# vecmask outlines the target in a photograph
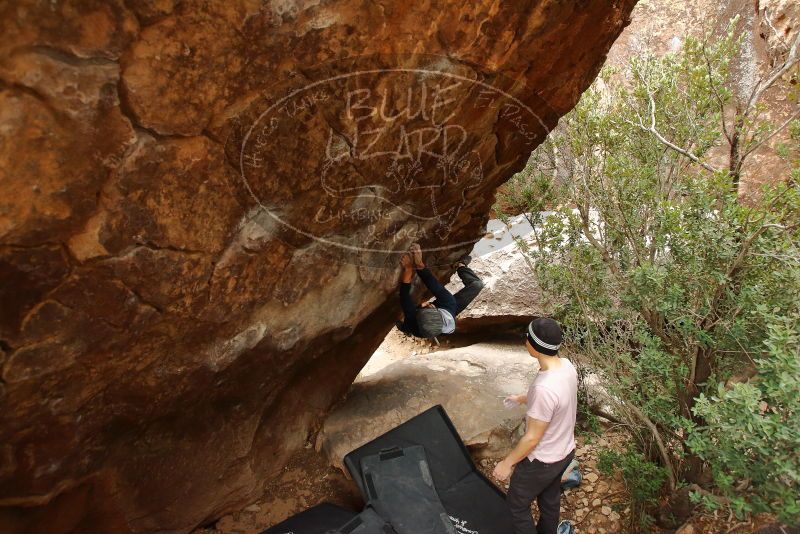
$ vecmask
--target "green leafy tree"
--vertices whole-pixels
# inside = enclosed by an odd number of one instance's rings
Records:
[[[720,39],[688,40],[678,53],[634,58],[624,72],[605,71],[500,196],[498,205],[513,213],[526,213],[534,229],[531,241],[517,240],[547,295],[555,315],[567,326],[568,337],[605,381],[617,415],[632,424],[641,451],[663,468],[666,487],[673,491],[684,483],[706,483],[706,471],[714,475],[713,494],[704,489],[705,499],[741,512],[769,510],[788,520],[800,519],[797,508],[788,502],[790,494],[798,495],[798,458],[800,435],[791,424],[779,431],[780,421],[800,419],[791,384],[797,384],[797,346],[786,332],[797,325],[800,278],[800,186],[796,156],[800,129],[796,120],[774,125],[764,118],[760,97],[797,64],[797,39],[783,61],[743,97],[728,88],[731,61],[741,45],[734,23]],[[788,127],[791,140],[779,150],[794,167],[750,202],[741,202],[738,193],[748,155]],[[753,411],[763,402],[771,408]]]
[[[791,523],[800,517],[800,461],[798,457],[798,441],[800,434],[800,325],[800,315],[787,316],[774,316],[764,306],[762,310],[768,316],[769,334],[765,343],[766,353],[755,361],[757,372],[754,378],[745,383],[736,383],[728,387],[720,385],[713,394],[700,393],[693,411],[706,423],[694,429],[689,438],[689,445],[692,451],[710,463],[717,485],[737,513],[775,511],[780,519]]]

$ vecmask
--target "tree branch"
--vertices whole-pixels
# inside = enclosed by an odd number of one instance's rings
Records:
[[[671,459],[660,434],[656,426],[644,413],[631,403],[626,403],[624,407],[629,410],[648,427],[655,441],[661,457],[667,471],[669,490],[674,493],[677,485],[675,475],[675,470]]]
[[[706,69],[708,74],[709,80],[714,96],[717,101],[719,107],[722,125],[722,132],[730,144],[731,141],[731,136],[730,136],[725,115],[725,103],[713,79],[713,70],[707,54],[706,45],[705,41],[703,41],[701,50],[706,64]]]
[[[716,173],[717,169],[702,161],[695,155],[689,151],[679,147],[668,140],[656,129],[656,120],[655,113],[656,107],[654,98],[650,89],[645,82],[645,87],[649,101],[650,123],[649,127],[644,125],[641,120],[638,124],[626,119],[625,120],[627,123],[640,128],[645,131],[649,132],[653,135],[663,144],[672,150],[686,157],[711,172]]]
[[[784,62],[779,68],[775,69],[771,75],[764,81],[757,84],[746,104],[746,112],[749,111],[760,98],[763,93],[768,89],[790,69],[796,63],[800,60],[798,57],[798,48],[800,48],[800,32],[798,32],[789,48],[789,52]]]
[[[691,160],[711,172],[715,173],[719,170],[704,162],[698,157],[692,153],[679,147],[668,140],[653,127],[647,127],[641,123],[637,124],[626,119],[626,122],[652,134],[656,137],[656,139],[667,147]]]
[[[800,109],[795,112],[775,130],[771,132],[768,136],[761,140],[751,147],[743,154],[742,153],[741,159],[743,160],[751,153],[767,142],[776,135],[789,125],[792,121],[800,115]]]

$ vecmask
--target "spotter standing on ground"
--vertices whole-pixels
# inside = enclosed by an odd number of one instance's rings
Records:
[[[562,331],[557,322],[548,318],[539,318],[529,324],[526,336],[526,347],[530,355],[538,360],[540,368],[527,393],[508,397],[506,403],[527,404],[526,432],[511,452],[494,469],[494,477],[502,481],[511,477],[507,500],[512,514],[515,534],[553,534],[570,531],[571,527],[566,520],[559,525],[561,489],[561,477],[575,455],[575,440],[574,435],[577,407],[577,371],[570,361],[557,355],[562,341]],[[534,524],[531,513],[531,503],[537,499],[540,515],[538,523]]]

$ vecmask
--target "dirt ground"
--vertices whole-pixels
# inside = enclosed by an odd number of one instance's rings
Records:
[[[292,515],[322,502],[328,502],[358,511],[365,505],[356,486],[343,472],[329,465],[326,459],[312,448],[305,448],[294,455],[280,476],[265,486],[262,499],[221,518],[215,524],[194,530],[193,534],[258,534]],[[578,432],[576,455],[583,477],[582,485],[562,493],[561,518],[572,520],[577,534],[639,534],[645,532],[631,517],[630,498],[619,476],[606,476],[597,469],[598,454],[602,449],[624,450],[629,436],[619,425],[606,424],[599,435],[590,433]],[[455,336],[439,346],[392,332],[361,373],[367,375],[415,353],[426,353],[469,345],[477,340]],[[771,522],[771,518],[763,516],[747,522],[738,522],[735,518],[709,514],[698,514],[678,530],[675,534],[748,534]],[[474,459],[477,466],[490,480],[493,468],[501,458]],[[776,529],[768,534],[800,534],[796,531],[783,531]],[[676,531],[654,528],[648,532],[659,534]],[[494,480],[505,491],[508,485]],[[537,515],[535,503],[531,511]]]
[[[321,502],[329,502],[358,511],[363,506],[363,502],[354,483],[339,470],[328,465],[322,456],[310,448],[297,452],[279,478],[267,486],[261,500],[241,510],[223,517],[214,525],[195,530],[193,534],[256,534],[296,513]],[[592,440],[579,435],[577,454],[584,477],[584,482],[580,487],[565,491],[562,500],[562,519],[571,519],[576,525],[576,532],[595,534],[631,531],[624,527],[630,512],[625,503],[627,496],[619,481],[605,480],[596,468],[597,450],[602,447],[620,445],[625,438],[623,433],[611,430],[601,438]],[[489,477],[499,458],[476,461],[480,470]],[[498,484],[504,490],[508,485]]]
[[[310,448],[298,452],[285,468],[282,475],[266,487],[262,499],[236,512],[224,516],[214,524],[196,530],[191,534],[257,534],[298,512],[323,502],[329,502],[354,510],[362,509],[364,503],[354,483],[339,470],[328,465],[322,456]],[[577,534],[638,534],[644,531],[632,524],[628,495],[620,479],[603,475],[597,468],[597,453],[604,448],[621,449],[628,438],[622,430],[610,427],[600,436],[583,434],[578,436],[576,457],[580,462],[584,481],[579,487],[566,490],[562,495],[561,518],[572,520]],[[738,522],[734,517],[707,515],[697,515],[679,530],[677,534],[749,534],[772,522],[772,518],[764,516],[745,522]],[[500,458],[485,459],[475,463],[488,478]],[[797,534],[797,530],[776,529],[769,534]],[[653,528],[652,533],[672,532]],[[531,509],[535,516],[537,512],[535,503]],[[508,485],[495,482],[503,489]]]
[[[328,502],[355,510],[363,508],[363,502],[354,483],[339,470],[328,465],[325,458],[311,447],[300,451],[294,455],[279,477],[265,487],[263,497],[258,501],[238,511],[220,518],[214,525],[195,530],[192,534],[256,534],[307,508],[323,502]]]

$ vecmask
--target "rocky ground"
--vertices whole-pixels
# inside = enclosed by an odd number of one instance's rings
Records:
[[[599,434],[579,429],[576,437],[578,446],[576,454],[583,476],[582,485],[563,492],[561,517],[572,521],[578,534],[635,533],[651,532],[655,534],[744,534],[756,532],[763,534],[798,534],[790,530],[759,530],[772,522],[770,517],[760,517],[748,522],[739,522],[733,517],[697,513],[678,530],[642,529],[632,516],[629,495],[618,475],[605,475],[597,468],[598,454],[605,449],[623,451],[629,438],[624,428],[610,423],[601,425]],[[320,443],[332,436],[317,438],[317,449],[309,443],[306,448],[295,454],[280,476],[265,487],[262,498],[241,510],[224,516],[214,524],[196,530],[191,534],[256,534],[296,513],[321,502],[329,502],[356,510],[363,506],[363,501],[355,485],[342,470],[333,466],[337,449],[343,447],[341,440],[326,448]],[[448,342],[437,346],[392,332],[359,376],[358,383],[375,385],[402,377],[402,372],[413,372],[416,366],[432,365],[438,357],[441,368],[437,375],[449,375],[461,369],[465,372],[456,379],[476,379],[475,368],[459,367],[456,363],[480,352],[503,361],[510,360],[509,352],[520,352],[520,347],[508,339],[474,344],[471,336],[449,338]],[[503,454],[478,436],[466,440],[478,468],[489,478]],[[425,394],[428,402],[446,404],[449,389],[440,383],[427,389]],[[353,447],[372,438],[355,418],[352,435]],[[329,420],[346,413],[348,403],[358,403],[358,394],[352,395],[335,410]],[[470,428],[454,416],[454,422],[463,436]],[[498,376],[493,375],[482,382],[490,387],[498,387]],[[335,432],[346,432],[340,421]],[[491,391],[482,402],[491,402]],[[500,488],[507,489],[506,484],[495,481]],[[386,403],[396,402],[392,397],[386,397]],[[531,511],[537,513],[535,503]]]
[[[196,530],[193,534],[256,534],[296,513],[321,502],[330,502],[343,506],[357,509],[364,505],[355,485],[338,469],[331,467],[322,455],[309,448],[296,454],[281,476],[266,488],[262,499],[240,511],[224,516],[216,524]],[[619,448],[626,438],[622,431],[611,429],[599,438],[588,435],[580,435],[577,453],[584,476],[584,482],[580,487],[566,491],[562,499],[562,517],[574,521],[577,533],[597,534],[627,532],[634,532],[628,528],[630,510],[626,503],[627,496],[620,482],[612,478],[605,477],[596,469],[597,451],[605,447]],[[476,461],[482,472],[490,477],[494,466],[502,458],[484,458]],[[497,484],[505,489],[505,484]]]
[[[584,478],[582,484],[576,488],[565,490],[562,495],[561,518],[571,520],[575,526],[576,533],[600,534],[626,532],[634,532],[630,527],[630,511],[628,495],[620,480],[603,475],[597,468],[597,457],[600,450],[609,448],[622,451],[628,435],[618,429],[609,428],[600,436],[580,433],[577,437],[578,447],[576,451],[576,458],[580,463],[580,468]],[[483,471],[489,475],[501,458],[481,460],[480,464]],[[500,484],[502,488],[507,489],[507,484]],[[537,513],[535,503],[532,512]]]
[[[360,389],[368,387],[373,411],[384,406],[391,417],[408,418],[414,414],[392,414],[389,406],[405,406],[407,402],[394,396],[403,396],[402,376],[425,370],[436,379],[418,393],[419,412],[429,405],[443,403],[469,446],[478,467],[490,478],[493,468],[502,457],[502,451],[495,445],[508,442],[505,433],[490,438],[481,431],[479,418],[460,417],[458,407],[447,408],[452,395],[451,384],[462,384],[465,388],[459,395],[460,402],[483,406],[498,418],[521,419],[521,415],[491,408],[490,403],[502,404],[498,394],[504,388],[519,389],[524,386],[513,376],[487,371],[491,360],[499,367],[514,366],[522,377],[535,372],[535,360],[530,359],[518,340],[503,339],[490,343],[485,342],[474,344],[471,336],[455,337],[437,346],[392,332],[361,373],[350,395],[330,416],[326,428],[328,435],[317,439],[319,453],[310,446],[296,454],[281,476],[266,488],[262,499],[238,512],[223,517],[214,525],[198,530],[193,534],[255,534],[310,506],[326,501],[357,509],[364,505],[354,483],[332,464],[340,463],[334,457],[346,449],[354,448],[381,433],[380,429],[368,428],[359,414],[368,408],[362,405]],[[630,513],[627,495],[620,481],[600,474],[596,466],[598,450],[605,448],[622,449],[627,435],[616,427],[608,427],[602,436],[582,433],[578,435],[577,457],[585,480],[580,487],[565,491],[562,503],[562,517],[574,521],[578,533],[633,532],[628,526]],[[485,389],[482,395],[463,393],[468,389],[476,390]],[[427,368],[433,364],[439,371],[433,373]],[[468,359],[472,365],[460,365]],[[505,489],[507,485],[494,481]]]
[[[323,456],[310,447],[296,453],[278,478],[265,487],[263,497],[258,501],[237,512],[224,516],[213,525],[195,530],[192,534],[257,534],[296,513],[322,502],[328,502],[356,510],[363,506],[363,502],[354,483],[339,470],[330,466]]]
[[[536,362],[518,342],[513,343],[503,342],[483,342],[455,348],[442,347],[434,353],[426,353],[422,347],[415,347],[402,359],[395,361],[391,353],[380,351],[372,359],[388,359],[385,363],[373,362],[371,368],[364,371],[353,385],[345,400],[328,415],[316,440],[317,449],[323,451],[333,466],[341,466],[345,455],[431,407],[442,404],[466,445],[473,448],[477,456],[486,457],[510,447],[514,436],[520,429],[525,409],[519,405],[507,410],[502,401],[507,395],[525,393],[530,379],[537,371]]]

